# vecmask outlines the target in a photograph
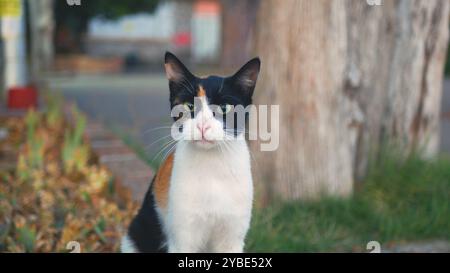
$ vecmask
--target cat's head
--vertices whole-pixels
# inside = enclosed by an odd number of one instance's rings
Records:
[[[203,77],[198,77],[192,74],[175,55],[166,51],[165,58],[165,68],[167,77],[169,81],[170,97],[170,102],[172,110],[175,108],[183,110],[183,114],[177,115],[173,119],[180,124],[182,139],[192,141],[196,146],[204,148],[210,148],[216,146],[218,141],[228,140],[234,137],[240,137],[245,129],[245,120],[239,111],[243,109],[252,103],[252,97],[256,83],[260,68],[260,62],[259,58],[254,58],[248,62],[232,76],[226,77],[213,76]]]

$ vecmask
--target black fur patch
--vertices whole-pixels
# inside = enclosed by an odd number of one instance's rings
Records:
[[[166,239],[162,229],[162,225],[160,222],[155,206],[155,202],[153,194],[153,186],[154,178],[146,194],[141,208],[131,223],[128,231],[128,235],[130,239],[139,252],[148,253],[163,253],[168,251],[165,245]]]

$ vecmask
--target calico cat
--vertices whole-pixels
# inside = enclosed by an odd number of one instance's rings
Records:
[[[169,83],[171,108],[182,106],[187,110],[179,128],[181,139],[177,142],[175,151],[168,156],[157,172],[147,192],[141,208],[131,223],[127,235],[122,238],[121,252],[243,252],[244,240],[250,223],[253,197],[253,189],[249,151],[243,132],[245,124],[227,121],[236,119],[236,114],[230,110],[239,105],[245,107],[251,104],[253,94],[260,68],[260,58],[254,58],[247,63],[236,73],[229,77],[208,76],[204,78],[196,77],[172,53],[165,53],[165,70]],[[173,117],[176,122],[180,121],[181,115]]]

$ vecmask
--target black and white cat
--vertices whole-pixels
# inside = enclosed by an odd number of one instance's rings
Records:
[[[195,76],[172,54],[167,52],[165,56],[165,68],[169,83],[171,108],[182,105],[189,114],[183,118],[180,129],[182,138],[176,145],[175,151],[167,157],[154,177],[141,208],[129,227],[128,234],[122,238],[121,252],[243,252],[244,240],[250,223],[253,197],[253,188],[249,150],[243,132],[243,125],[234,121],[230,127],[228,120],[236,118],[236,114],[230,111],[234,106],[241,105],[245,107],[251,104],[253,94],[260,68],[260,60],[256,58],[249,61],[235,75],[228,77],[212,76],[201,78]],[[181,116],[175,116],[174,121],[180,121]]]

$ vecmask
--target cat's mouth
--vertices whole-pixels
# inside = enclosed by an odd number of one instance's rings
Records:
[[[208,140],[203,138],[200,140],[194,140],[195,143],[204,144],[214,144],[215,142],[216,141]]]
[[[208,140],[204,138],[203,138],[199,140],[194,140],[193,142],[196,146],[200,148],[207,149],[214,147],[216,145],[216,141],[210,140]]]

